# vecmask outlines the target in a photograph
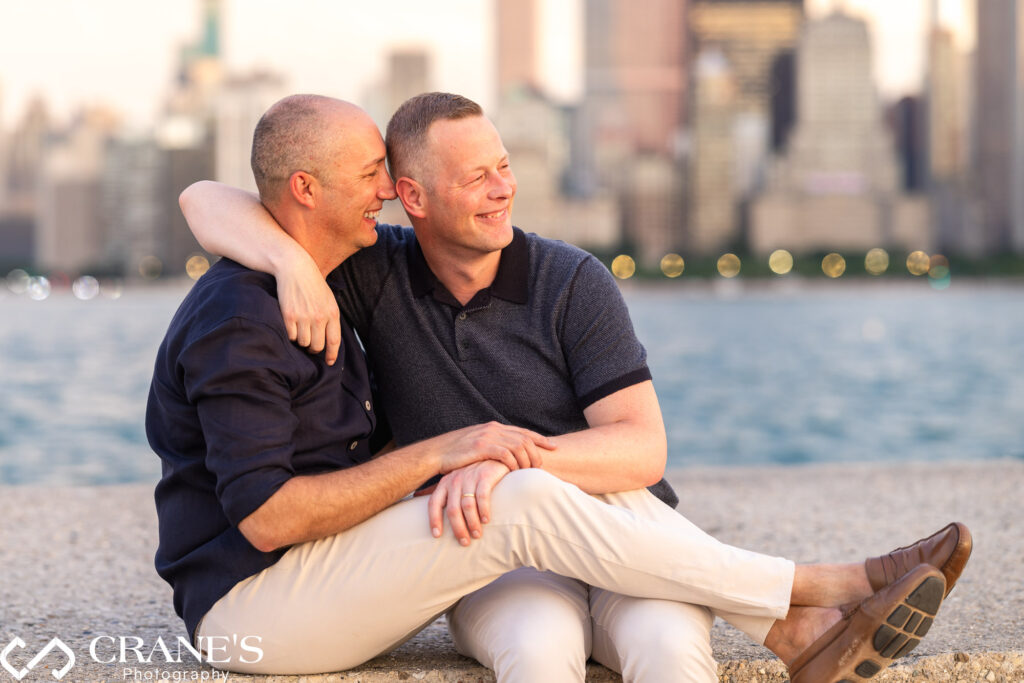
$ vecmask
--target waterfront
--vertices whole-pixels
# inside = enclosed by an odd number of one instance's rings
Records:
[[[717,280],[715,284],[672,283],[625,287],[638,335],[646,346],[669,433],[671,466],[784,464],[814,462],[1024,459],[1024,307],[1024,286],[956,283],[947,290],[934,291],[923,280],[894,283],[817,282],[802,284],[792,279],[763,283]],[[153,359],[166,325],[187,287],[176,284],[125,290],[121,298],[80,301],[64,291],[38,302],[4,292],[0,305],[0,483],[87,484],[156,481],[160,466],[145,441],[143,418]]]

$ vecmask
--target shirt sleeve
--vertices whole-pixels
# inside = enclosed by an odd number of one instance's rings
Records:
[[[580,408],[584,409],[597,401],[622,389],[651,379],[644,348],[636,337],[624,300],[610,272],[596,258],[588,255],[580,264],[570,282],[562,325],[561,339],[571,378]]]
[[[196,408],[206,443],[206,466],[216,479],[216,494],[228,520],[236,526],[272,496],[294,473],[292,460],[297,419],[291,409],[290,379],[285,366],[291,349],[276,331],[261,323],[236,317],[228,319],[187,346],[179,358],[188,399]]]

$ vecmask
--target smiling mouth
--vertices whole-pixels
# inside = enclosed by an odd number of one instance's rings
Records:
[[[498,219],[503,217],[507,215],[508,211],[507,207],[499,211],[494,213],[488,214],[479,214],[481,218],[488,219]]]
[[[381,212],[379,208],[378,210],[372,211],[364,212],[363,217],[370,220],[376,220]]]

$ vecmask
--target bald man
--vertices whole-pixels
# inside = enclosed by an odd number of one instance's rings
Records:
[[[489,661],[492,644],[521,661],[540,645],[547,646],[528,669],[499,669],[499,680],[572,680],[581,672],[558,669],[568,636],[587,631],[570,608],[566,628],[552,637],[518,625],[521,605],[531,618],[542,605],[583,594],[581,611],[635,639],[644,624],[667,652],[700,650],[645,672],[628,670],[627,662],[605,660],[630,680],[715,680],[717,676],[707,637],[711,614],[723,614],[792,665],[793,680],[799,683],[863,675],[908,652],[923,633],[876,635],[890,613],[910,614],[915,628],[929,620],[970,554],[967,531],[956,524],[921,542],[865,564],[801,566],[723,545],[677,515],[641,487],[659,479],[664,463],[664,430],[642,354],[622,319],[607,321],[624,307],[602,266],[582,252],[513,231],[509,215],[516,184],[499,136],[476,104],[455,95],[434,92],[409,101],[395,114],[387,136],[400,195],[416,232],[378,227],[378,245],[346,263],[369,277],[348,277],[332,297],[357,303],[347,310],[376,358],[395,365],[378,368],[378,381],[389,386],[391,399],[413,404],[414,411],[392,410],[397,442],[409,444],[460,426],[521,443],[508,449],[516,465],[542,465],[546,471],[518,470],[477,453],[476,461],[448,472],[431,497],[400,502],[366,519],[344,503],[387,499],[370,489],[413,490],[400,460],[393,489],[385,479],[334,473],[355,491],[333,489],[329,474],[314,502],[325,522],[303,535],[278,524],[303,509],[304,497],[269,498],[259,528],[242,518],[238,527],[258,550],[285,552],[275,564],[236,585],[210,608],[199,629],[200,640],[237,633],[243,627],[273,643],[258,664],[231,662],[231,668],[264,673],[302,673],[347,668],[404,640],[463,596],[504,575],[459,608],[473,655]],[[273,271],[296,242],[271,205],[229,192],[203,204],[227,238],[220,245],[257,269]],[[488,419],[559,435],[549,441],[532,432],[499,426],[464,427]],[[651,639],[629,648],[637,663],[653,660]],[[341,321],[342,366],[351,366],[349,330]],[[547,570],[550,574],[527,573],[527,584],[506,580],[517,567]],[[562,338],[554,354],[545,354],[545,331]],[[592,607],[585,604],[588,585],[601,590]],[[624,642],[609,632],[609,658]],[[278,320],[277,327],[304,341],[297,329]],[[334,444],[357,451],[363,438]],[[455,534],[442,534],[442,508]],[[330,366],[330,360],[318,352],[311,363]],[[433,458],[427,470],[443,470],[446,464]],[[528,383],[533,401],[523,401],[520,393]],[[839,611],[847,603],[860,603],[861,610]],[[376,214],[371,206],[362,215],[369,224]],[[478,396],[480,386],[496,389],[488,396]],[[562,362],[578,369],[562,376]]]

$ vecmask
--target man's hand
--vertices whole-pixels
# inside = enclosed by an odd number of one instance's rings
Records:
[[[341,341],[340,312],[333,292],[312,259],[306,258],[300,260],[292,259],[286,273],[277,276],[278,296],[286,329],[290,340],[316,354],[326,349],[325,359],[328,365],[333,365],[338,358]]]
[[[482,534],[482,525],[490,521],[490,495],[493,488],[511,469],[494,459],[475,463],[453,471],[442,477],[430,495],[428,503],[429,520],[433,537],[440,537],[443,529],[442,511],[445,511],[456,539],[464,546],[469,544],[471,538],[478,539]]]
[[[434,446],[439,449],[441,459],[439,473],[445,474],[479,461],[490,460],[501,462],[508,470],[543,466],[542,451],[555,449],[555,444],[550,439],[530,430],[494,422],[490,422],[453,431],[433,438]]]

